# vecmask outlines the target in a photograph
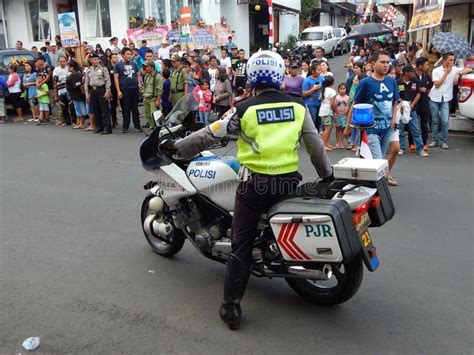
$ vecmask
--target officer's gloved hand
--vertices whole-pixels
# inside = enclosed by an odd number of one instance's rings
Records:
[[[329,176],[322,179],[317,183],[317,189],[318,197],[323,198],[330,198],[330,190],[331,186],[335,179],[333,174],[332,172]]]
[[[161,153],[167,155],[171,155],[177,152],[177,151],[174,140],[164,140],[159,144],[158,149],[160,152]]]

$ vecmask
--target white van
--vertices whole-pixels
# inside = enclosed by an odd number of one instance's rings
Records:
[[[311,45],[314,50],[318,47],[322,47],[325,51],[325,56],[334,57],[334,53],[337,47],[338,38],[335,35],[334,30],[332,26],[319,26],[315,27],[306,28],[300,35],[297,44],[298,46],[307,45]]]

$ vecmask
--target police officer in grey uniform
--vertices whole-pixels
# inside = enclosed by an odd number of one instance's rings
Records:
[[[242,310],[240,304],[250,273],[253,245],[261,215],[267,211],[278,199],[295,191],[301,179],[298,169],[299,162],[298,151],[301,137],[320,177],[328,182],[332,180],[332,168],[320,136],[303,101],[299,98],[292,97],[278,90],[283,80],[285,67],[284,62],[280,55],[269,51],[261,51],[253,55],[248,62],[247,73],[250,84],[257,92],[257,96],[240,102],[220,119],[205,128],[177,142],[165,141],[159,145],[161,151],[176,152],[184,157],[191,157],[210,147],[230,132],[239,132],[237,159],[241,165],[239,176],[241,180],[236,192],[232,229],[232,251],[226,265],[223,302],[220,309],[220,318],[233,330],[239,327]]]
[[[89,69],[85,78],[85,91],[87,100],[93,107],[96,117],[95,129],[94,133],[108,134],[112,133],[109,101],[112,97],[111,88],[111,83],[109,73],[106,67],[101,64],[99,56],[95,53],[90,56],[90,59],[92,65]]]

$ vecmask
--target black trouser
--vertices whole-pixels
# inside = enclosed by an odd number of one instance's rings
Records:
[[[65,94],[63,94],[59,95],[59,102],[61,106],[61,109],[64,121],[65,121],[66,125],[71,125],[71,118],[69,110],[69,105],[70,103],[66,92]]]
[[[455,114],[457,109],[458,109],[458,98],[459,86],[457,85],[453,85],[453,98],[450,102],[450,114]]]
[[[117,113],[117,109],[118,103],[119,103],[123,113],[124,106],[123,108],[123,100],[118,98],[118,94],[114,86],[112,86],[111,89],[112,95],[112,99],[110,103],[111,110],[111,114],[112,122],[115,126],[118,125]]]
[[[418,114],[420,119],[421,133],[423,144],[426,145],[428,144],[428,138],[430,126],[431,119],[431,115],[430,111],[425,111],[427,112],[419,112]]]
[[[104,97],[106,91],[104,86],[95,90],[91,88],[90,93],[90,103],[92,104],[96,119],[95,123],[95,127],[96,131],[111,131],[110,109],[108,101]]]
[[[132,88],[130,89],[122,89],[123,99],[123,105],[124,105],[122,113],[123,119],[123,129],[128,129],[130,124],[130,115],[132,112],[133,121],[135,129],[141,129],[140,124],[138,107],[139,97],[139,92],[138,88]]]
[[[228,111],[231,107],[230,106],[226,106],[216,105],[218,114],[218,118],[220,119],[224,113]]]
[[[253,243],[257,235],[257,229],[261,214],[266,212],[278,199],[293,192],[297,187],[301,179],[301,175],[297,172],[281,175],[267,175],[253,174],[249,181],[240,183],[237,189],[234,210],[234,215],[232,225],[232,253],[236,255],[247,267],[251,267]]]

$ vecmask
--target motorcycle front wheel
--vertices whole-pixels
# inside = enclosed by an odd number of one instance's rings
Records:
[[[173,234],[174,232],[173,238],[174,242],[170,243],[166,242],[152,236],[148,236],[143,227],[145,220],[152,211],[149,208],[149,200],[155,196],[152,194],[148,194],[145,198],[142,204],[141,213],[141,220],[142,228],[144,232],[146,238],[153,251],[158,254],[165,257],[170,257],[178,253],[182,248],[186,239],[180,230],[174,229]]]
[[[303,279],[287,278],[285,279],[289,286],[305,300],[318,305],[327,306],[331,306],[343,303],[347,301],[355,295],[361,284],[363,277],[363,265],[361,257],[359,256],[350,262],[336,266],[332,266],[333,273],[331,278],[326,281]]]

